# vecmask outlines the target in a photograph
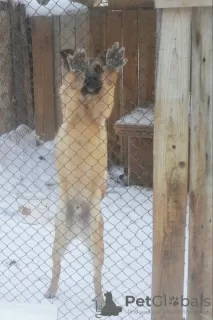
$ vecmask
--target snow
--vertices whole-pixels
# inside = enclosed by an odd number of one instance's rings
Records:
[[[48,0],[37,0],[13,0],[14,5],[15,4],[20,3],[25,4],[26,8],[26,12],[29,17],[32,16],[47,16],[58,15],[62,15],[66,14],[70,12],[75,12],[79,11],[81,12],[86,11],[89,9],[87,7],[81,4],[71,0]],[[100,6],[106,6],[107,2],[106,1],[102,1],[100,0]],[[45,5],[41,5],[42,1]],[[2,0],[5,1],[7,0]]]
[[[42,6],[36,1],[38,0],[14,0],[14,4],[19,3],[25,4],[26,8],[26,12],[28,16],[44,16],[61,15],[65,14],[68,12],[75,12],[79,10],[82,12],[83,11],[88,10],[87,7],[73,1],[67,0],[50,0],[46,5]]]
[[[153,125],[154,121],[154,110],[152,107],[146,108],[137,107],[134,111],[129,114],[126,115],[122,118],[116,122],[116,124],[120,124],[125,125],[123,124],[130,125],[135,125],[139,126],[148,125]]]
[[[149,125],[153,126],[154,124],[154,104],[149,104],[148,102],[147,107],[147,108],[138,107],[133,110],[130,114],[127,114],[117,121],[116,120],[116,124],[127,125],[133,125],[140,126]],[[189,107],[189,111],[188,116],[189,122],[189,126],[191,126],[191,102],[190,100]]]
[[[58,193],[58,182],[54,162],[54,156],[55,142],[37,143],[38,140],[34,131],[23,125],[15,130],[0,137],[0,247],[0,303],[29,304],[47,306],[52,304],[58,308],[58,319],[65,320],[75,319],[79,320],[94,319],[96,311],[95,309],[93,285],[93,269],[89,253],[84,245],[77,239],[71,243],[63,259],[59,287],[56,298],[48,300],[43,296],[50,282],[52,262],[51,257],[54,233],[54,218],[57,211]],[[135,186],[125,187],[121,184],[119,176],[123,174],[123,167],[112,167],[109,171],[109,176],[107,194],[102,203],[102,212],[105,224],[104,229],[105,257],[103,272],[103,292],[112,291],[114,301],[124,309],[116,319],[140,319],[151,320],[150,307],[125,306],[125,296],[131,295],[144,298],[151,295],[152,257],[152,217],[153,195],[151,189],[146,189]],[[187,273],[188,266],[186,262],[185,269],[186,273],[184,290],[186,297]],[[186,230],[186,261],[188,252],[188,230]],[[32,212],[28,215],[23,215],[23,206]]]
[[[4,320],[10,320],[14,319],[14,314],[16,315],[15,318],[17,320],[38,320],[36,319],[43,320],[57,320],[57,308],[53,305],[42,305],[33,304],[35,305],[29,304],[14,304],[12,305],[8,303],[4,303],[4,304],[0,303],[0,318]]]
[[[63,259],[61,276],[57,297],[52,300],[45,299],[44,294],[50,281],[52,264],[51,257],[54,232],[54,218],[57,211],[58,193],[58,182],[54,162],[54,141],[37,145],[35,132],[23,125],[14,131],[0,137],[0,191],[0,302],[26,303],[47,305],[54,304],[59,308],[58,319],[77,319],[81,320],[94,319],[95,313],[95,305],[92,300],[94,296],[92,275],[93,269],[89,253],[84,245],[77,240],[73,241]],[[152,248],[152,190],[140,188],[136,186],[124,187],[120,184],[118,176],[123,173],[122,168],[113,167],[109,172],[109,184],[106,197],[102,200],[102,212],[105,223],[104,239],[105,245],[105,259],[103,271],[103,292],[112,291],[116,304],[123,306],[123,312],[115,319],[129,319],[129,307],[125,307],[125,295],[132,295],[139,297],[151,296]],[[150,310],[145,310],[141,307],[142,314],[131,314],[131,319],[145,319],[150,320]],[[32,212],[28,215],[24,215],[23,206]]]

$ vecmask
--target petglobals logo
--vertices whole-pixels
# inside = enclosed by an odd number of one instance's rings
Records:
[[[121,311],[122,311],[122,307],[118,306],[113,300],[112,292],[110,291],[109,293],[108,291],[104,294],[105,298],[105,302],[104,305],[103,305],[101,310],[99,312],[98,310],[97,301],[96,304],[96,318],[115,316],[118,316]]]
[[[198,298],[193,298],[189,299],[183,296],[183,295],[179,297],[175,296],[166,296],[168,295],[149,297],[150,296],[142,297],[137,297],[130,295],[124,297],[124,301],[121,305],[123,306],[118,305],[114,299],[111,291],[104,293],[105,299],[105,304],[99,309],[96,301],[96,318],[108,317],[112,317],[117,316],[121,313],[127,313],[131,315],[135,314],[144,316],[144,314],[151,314],[151,306],[160,307],[168,307],[172,308],[185,307],[199,307],[212,308],[213,304],[212,299],[205,297],[202,295]]]
[[[149,307],[156,306],[154,307],[170,306],[168,305],[175,307],[179,306],[184,307],[190,306],[193,307],[200,307],[198,306],[210,307],[212,306],[212,302],[210,298],[207,298],[202,295],[198,298],[193,298],[189,299],[183,296],[179,297],[173,296],[169,297],[165,295],[163,296],[156,296],[152,297],[152,298],[147,296],[144,298],[137,298],[133,296],[126,296],[125,301],[125,306],[128,307],[132,306],[139,307]]]

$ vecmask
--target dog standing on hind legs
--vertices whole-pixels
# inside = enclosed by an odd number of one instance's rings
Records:
[[[114,104],[115,86],[118,76],[118,71],[126,64],[125,49],[119,47],[119,43],[115,43],[112,48],[106,51],[100,58],[88,59],[85,50],[66,50],[61,53],[64,66],[67,72],[60,90],[60,95],[62,107],[63,121],[56,138],[56,166],[60,181],[60,209],[56,217],[55,230],[55,236],[52,255],[53,264],[51,284],[45,295],[48,299],[56,296],[60,275],[62,258],[70,242],[76,237],[80,237],[87,246],[91,254],[94,270],[94,287],[97,304],[100,309],[103,303],[102,286],[102,269],[104,258],[103,230],[104,226],[100,206],[107,180],[107,138],[106,121],[110,116]]]

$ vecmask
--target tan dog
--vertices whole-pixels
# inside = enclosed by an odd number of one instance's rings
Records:
[[[114,93],[119,69],[125,65],[126,61],[124,48],[120,48],[118,42],[99,58],[88,60],[84,49],[75,51],[67,50],[62,52],[64,67],[68,71],[60,90],[63,118],[63,123],[59,130],[57,137],[56,158],[56,165],[60,180],[60,198],[59,211],[56,218],[55,231],[55,237],[52,257],[53,261],[52,280],[49,288],[45,296],[52,299],[56,294],[61,270],[61,260],[69,243],[77,236],[81,238],[90,250],[94,268],[94,288],[99,308],[103,302],[101,276],[104,257],[103,230],[103,220],[100,208],[101,200],[106,190],[107,178],[107,134],[105,122],[110,117],[114,102]]]

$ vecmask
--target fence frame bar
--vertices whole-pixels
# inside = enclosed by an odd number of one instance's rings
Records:
[[[202,7],[211,7],[212,5],[212,0],[155,0],[155,8],[177,8]]]
[[[212,79],[213,61],[213,32],[212,11],[207,8],[194,8],[192,12],[192,104],[191,108],[192,116],[191,121],[190,182],[189,186],[190,204],[189,238],[188,295],[189,302],[198,299],[203,296],[203,299],[212,299],[213,293],[213,285],[212,281],[213,275],[213,260],[212,256],[213,250],[213,230],[212,226],[213,216],[213,156],[212,141],[213,133],[212,129],[213,125],[213,105],[212,101],[213,97],[212,90],[213,83]],[[212,307],[205,302],[198,306],[189,304],[187,320],[212,320]]]
[[[154,216],[153,239],[153,262],[152,285],[152,297],[160,296],[163,299],[167,298],[167,303],[164,303],[159,307],[152,305],[152,320],[182,320],[183,310],[180,305],[174,306],[169,304],[169,298],[173,296],[178,297],[183,296],[184,276],[185,235],[188,177],[188,145],[189,141],[188,114],[190,82],[191,14],[191,9],[163,9],[160,30],[159,49],[156,90],[155,118],[154,135]]]

